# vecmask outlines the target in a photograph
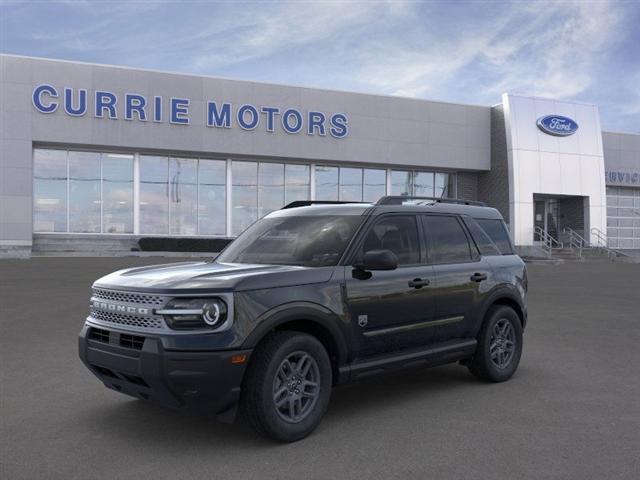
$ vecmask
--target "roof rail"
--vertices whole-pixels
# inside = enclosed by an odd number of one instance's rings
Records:
[[[307,206],[316,205],[326,205],[343,204],[366,203],[370,203],[368,202],[345,201],[313,200],[299,200],[289,203],[280,209],[287,209]]]
[[[447,203],[480,206],[487,206],[485,202],[466,200],[448,198],[430,197],[414,196],[382,196],[376,203],[376,205],[402,205],[405,201],[410,200],[428,201],[434,203]]]

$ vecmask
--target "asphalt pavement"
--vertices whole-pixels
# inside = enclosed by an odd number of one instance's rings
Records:
[[[458,365],[410,371],[335,388],[327,416],[313,435],[295,444],[282,445],[257,437],[246,424],[224,425],[208,419],[178,414],[110,391],[86,370],[77,357],[77,335],[87,313],[91,282],[103,274],[125,266],[166,262],[172,259],[148,258],[40,258],[28,260],[0,260],[0,477],[4,479],[281,479],[552,479],[640,479],[640,265],[615,263],[570,263],[554,266],[530,265],[529,325],[525,332],[525,349],[519,370],[509,383],[483,384]]]

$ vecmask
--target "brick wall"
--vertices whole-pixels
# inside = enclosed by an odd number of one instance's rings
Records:
[[[457,198],[465,200],[478,200],[478,173],[472,172],[457,172]]]
[[[509,199],[508,162],[506,136],[503,107],[501,105],[491,108],[491,170],[478,175],[478,199],[499,210],[507,222],[509,222]]]

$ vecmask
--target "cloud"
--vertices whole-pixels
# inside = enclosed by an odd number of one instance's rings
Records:
[[[484,97],[490,96],[497,99],[503,91],[517,91],[535,95],[562,98],[574,97],[587,90],[593,81],[593,74],[600,55],[616,40],[616,28],[624,14],[607,2],[576,4],[566,4],[559,2],[534,2],[524,9],[519,3],[504,9],[493,18],[490,25],[484,23],[468,25],[461,31],[452,30],[447,37],[437,42],[429,35],[430,25],[425,26],[412,47],[397,41],[375,46],[373,51],[360,53],[367,60],[360,66],[358,77],[363,83],[395,95],[420,96],[441,92],[460,81],[460,77],[471,67],[476,74],[483,73],[490,81],[481,88]],[[380,56],[386,57],[386,62],[378,62]]]

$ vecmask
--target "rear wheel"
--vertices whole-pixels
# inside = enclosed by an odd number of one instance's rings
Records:
[[[329,357],[323,345],[313,336],[298,332],[285,331],[273,333],[258,345],[252,357],[244,384],[242,398],[242,407],[245,415],[254,429],[261,435],[281,441],[290,442],[304,438],[317,427],[328,406],[332,384],[332,371]]]
[[[494,382],[501,382],[509,379],[515,372],[519,364],[523,346],[522,327],[518,315],[512,308],[505,306],[494,306],[487,313],[486,318],[478,338],[477,348],[473,358],[470,363],[469,368],[472,374],[481,379]]]

